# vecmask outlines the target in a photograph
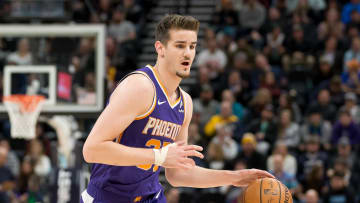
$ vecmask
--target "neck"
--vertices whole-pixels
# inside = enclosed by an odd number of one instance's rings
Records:
[[[181,81],[181,78],[175,74],[174,74],[170,72],[169,71],[167,67],[171,66],[171,65],[159,60],[157,60],[157,62],[154,67],[154,69],[159,78],[159,79],[164,86],[164,89],[165,87],[167,93],[169,94],[168,97],[173,98],[172,96],[175,94],[176,94],[176,90],[179,85]]]

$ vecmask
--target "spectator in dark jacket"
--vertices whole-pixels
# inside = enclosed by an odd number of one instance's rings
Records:
[[[332,144],[334,144],[338,143],[339,139],[344,136],[349,138],[351,145],[355,145],[359,143],[360,137],[360,129],[358,125],[354,123],[354,122],[349,111],[345,110],[341,110],[339,114],[339,119],[335,124],[333,128],[332,135]]]

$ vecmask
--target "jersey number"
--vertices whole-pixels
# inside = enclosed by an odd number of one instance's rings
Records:
[[[159,149],[168,145],[169,144],[171,143],[169,142],[165,142],[161,143],[161,140],[155,139],[151,139],[146,142],[145,146],[150,147],[152,147],[156,149]],[[159,167],[158,165],[150,164],[147,164],[143,165],[138,165],[137,167],[144,170],[150,170],[153,166],[153,172],[155,172],[157,171]]]

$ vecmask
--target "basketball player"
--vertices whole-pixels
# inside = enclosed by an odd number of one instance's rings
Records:
[[[227,185],[244,186],[258,178],[269,177],[274,177],[267,172],[255,169],[235,171],[213,170],[198,167],[190,157],[195,156],[203,159],[202,147],[193,145],[187,145],[188,128],[192,115],[192,101],[190,96],[179,87],[181,80],[189,76],[192,63],[195,56],[195,52],[199,22],[191,16],[168,15],[162,19],[156,28],[155,39],[156,37],[155,47],[157,54],[157,61],[154,67],[149,65],[130,74],[124,78],[111,95],[109,103],[96,122],[83,147],[83,153],[85,160],[89,163],[94,163],[88,187],[81,195],[82,201],[86,203],[133,202],[151,202],[166,203],[163,191],[158,179],[161,166],[165,168],[166,178],[171,185],[178,186],[205,188]]]

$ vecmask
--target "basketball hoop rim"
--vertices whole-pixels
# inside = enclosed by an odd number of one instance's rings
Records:
[[[40,103],[45,101],[45,96],[41,95],[34,95],[16,94],[12,94],[14,95],[3,96],[3,99],[4,103],[16,103],[20,105],[23,112],[33,112],[37,109],[36,108]]]

